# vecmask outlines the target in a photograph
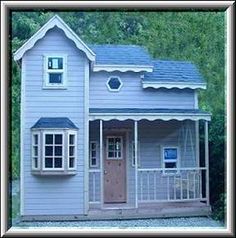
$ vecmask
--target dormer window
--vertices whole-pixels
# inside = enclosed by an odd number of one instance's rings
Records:
[[[44,87],[49,88],[65,88],[66,84],[66,56],[64,55],[47,55],[45,58],[45,80]]]
[[[109,91],[113,91],[117,92],[120,91],[121,88],[123,84],[119,77],[115,76],[113,76],[109,78],[107,82],[107,86],[109,90]]]

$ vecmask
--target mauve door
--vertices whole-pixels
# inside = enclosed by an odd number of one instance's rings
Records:
[[[126,202],[126,177],[125,154],[125,150],[124,137],[117,135],[106,136],[106,143],[104,159],[104,203],[122,203]]]

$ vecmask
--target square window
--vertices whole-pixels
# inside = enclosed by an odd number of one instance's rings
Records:
[[[53,158],[52,157],[49,157],[45,158],[45,168],[53,168]]]
[[[45,146],[45,155],[48,156],[52,156],[53,154],[53,146]]]
[[[46,142],[44,143],[49,144],[53,144],[53,135],[49,134],[47,134],[46,137]]]
[[[62,168],[62,158],[61,157],[57,158],[59,157],[55,157],[55,166],[53,167],[58,168]]]
[[[164,151],[164,158],[166,161],[171,160],[177,160],[177,148],[165,148]]]
[[[169,163],[165,163],[165,168],[176,168],[176,163],[175,162],[171,162]]]
[[[63,69],[63,58],[59,57],[49,57],[48,60],[48,69]]]
[[[52,84],[62,84],[62,76],[63,78],[62,73],[49,73],[49,83]]]
[[[55,156],[62,156],[62,146],[55,146]]]

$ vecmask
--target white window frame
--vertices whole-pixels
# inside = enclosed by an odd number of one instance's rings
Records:
[[[43,170],[48,171],[64,171],[64,167],[65,155],[64,150],[65,152],[65,132],[62,130],[44,130],[42,134],[43,134],[43,141],[42,146],[43,152],[42,156]],[[55,135],[62,135],[62,164],[62,168],[53,168],[55,167],[50,168],[46,168],[45,165],[45,145],[46,147],[45,140],[45,136],[46,134]],[[56,158],[55,157],[54,155],[50,157],[52,157],[52,158]],[[55,146],[54,142],[53,144],[53,148]]]
[[[178,146],[163,146],[162,149],[162,167],[164,170],[164,172],[166,175],[166,171],[165,170],[168,170],[168,168],[165,168],[165,163],[174,163],[175,161],[176,165],[176,169],[170,172],[173,173],[177,173],[179,172],[180,158],[180,147]],[[165,149],[177,149],[177,159],[172,160],[168,160],[168,162],[165,161],[165,157],[164,153]]]
[[[67,169],[70,170],[76,170],[77,164],[77,132],[73,131],[68,131],[67,138],[68,141],[67,146]],[[69,142],[70,135],[74,135],[74,157],[73,155],[74,159],[74,167],[69,168],[71,167],[69,167],[70,161],[70,153],[69,155],[70,149],[70,140]]]
[[[95,168],[98,167],[99,163],[98,165],[98,142],[96,141],[90,141],[89,146],[89,164],[91,168]],[[95,145],[96,153],[96,157],[92,157],[92,146],[93,142]],[[95,158],[96,159],[96,163],[94,166],[92,163],[92,158]]]
[[[110,76],[107,81],[106,84],[109,91],[114,92],[119,92],[123,85],[123,83],[119,76],[112,75],[114,76]],[[120,84],[119,88],[117,89],[112,89],[109,84],[109,81],[113,78],[117,78],[119,80]]]
[[[106,149],[106,159],[109,160],[122,160],[124,159],[123,148],[123,137],[121,136],[107,136],[106,139],[106,146],[107,144]],[[120,138],[121,140],[121,157],[109,157],[108,155],[109,151],[108,147],[109,149],[109,144],[108,142],[109,138]]]
[[[41,151],[40,136],[40,132],[32,132],[31,148],[31,156],[32,166],[32,170],[40,170],[41,156]],[[34,156],[34,147],[37,146],[38,148],[38,155],[36,156]],[[34,140],[34,136],[37,135],[38,137],[38,144],[35,144]],[[35,164],[34,162],[34,158],[37,158],[37,161],[38,167],[35,167],[34,164]]]
[[[65,54],[52,54],[54,53],[50,54],[44,55],[44,73],[45,71],[44,80],[44,88],[49,89],[65,89],[67,84],[67,55]],[[48,69],[48,59],[51,58],[55,58],[53,57],[58,58],[62,58],[63,60],[63,69]],[[59,83],[49,83],[49,74],[52,73],[62,73],[62,83],[58,84]]]
[[[132,151],[131,150],[132,155],[131,157],[132,161],[131,163],[132,167],[135,167],[135,158],[134,151],[135,141],[132,141],[132,143],[131,147]],[[138,141],[137,146],[138,144],[137,149],[137,158],[138,156],[137,160],[138,162],[138,166],[139,168],[141,163],[140,152],[140,141]]]

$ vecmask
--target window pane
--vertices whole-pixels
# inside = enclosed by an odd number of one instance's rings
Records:
[[[74,168],[74,164],[75,158],[71,157],[70,159],[69,157],[69,166],[70,168]]]
[[[48,156],[52,156],[53,154],[53,146],[45,146],[45,155]]]
[[[94,143],[91,144],[91,149],[94,150],[96,149],[96,144]]]
[[[91,163],[92,165],[96,165],[96,158],[92,158]]]
[[[176,160],[177,158],[177,149],[175,148],[169,148],[164,150],[164,154],[165,160]]]
[[[45,158],[45,168],[52,168],[53,166],[53,158],[49,157],[51,158]]]
[[[62,144],[62,135],[55,135],[55,144]]]
[[[92,151],[91,154],[92,157],[96,157],[96,151]]]
[[[53,144],[53,135],[46,134],[46,144]]]
[[[108,155],[109,159],[110,158],[114,157],[114,152],[109,152]]]
[[[109,145],[108,149],[109,151],[113,151],[115,149],[114,144],[110,144],[112,145]]]
[[[176,168],[176,163],[174,162],[172,163],[165,163],[165,168]]]
[[[69,151],[69,156],[74,156],[74,146],[70,146]]]
[[[34,146],[33,149],[34,152],[33,153],[34,156],[38,156],[38,146]]]
[[[62,158],[61,157],[59,158],[56,157],[55,160],[55,168],[62,168]]]
[[[37,145],[38,143],[38,135],[34,135],[34,144]]]
[[[63,58],[55,57],[52,57],[48,58],[48,69],[63,69]]]
[[[33,162],[34,160],[34,168],[38,168],[38,158],[34,158]]]
[[[62,83],[62,73],[49,73],[49,83],[53,83],[60,84]]]
[[[69,138],[69,144],[73,145],[74,143],[75,145],[75,135],[70,135]]]
[[[113,144],[114,142],[114,138],[109,138],[108,141],[109,144]]]
[[[62,146],[55,146],[55,156],[62,156]]]

